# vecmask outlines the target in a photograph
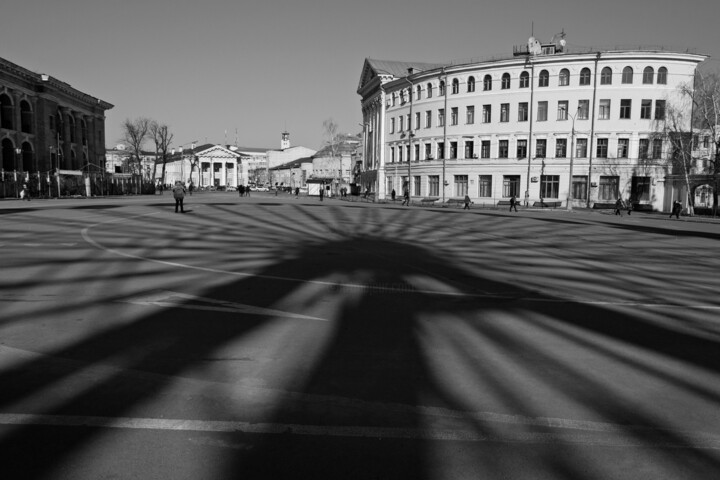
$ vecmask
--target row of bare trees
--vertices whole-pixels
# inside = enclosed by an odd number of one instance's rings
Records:
[[[162,167],[161,178],[165,178],[165,172],[168,155],[173,138],[173,134],[169,131],[169,127],[156,121],[143,117],[139,117],[133,120],[127,118],[122,124],[124,139],[128,146],[131,154],[132,161],[137,162],[136,166],[137,171],[142,171],[142,153],[145,142],[149,139],[154,143],[156,158],[160,159]],[[153,162],[152,177],[153,181],[156,177],[157,162]]]
[[[716,73],[708,73],[698,70],[691,82],[681,85],[675,99],[667,102],[665,115],[660,118],[656,116],[654,134],[668,142],[671,150],[669,157],[673,173],[682,175],[688,195],[688,214],[694,215],[691,179],[696,162],[696,140],[700,134],[710,139],[713,147],[710,151],[710,173],[713,177],[713,204],[716,211],[718,207],[718,192],[720,188],[720,76]]]

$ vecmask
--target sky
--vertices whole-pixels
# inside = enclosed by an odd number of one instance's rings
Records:
[[[169,126],[176,147],[194,141],[279,149],[281,132],[288,130],[292,145],[319,149],[324,143],[323,121],[333,119],[344,133],[360,133],[362,121],[360,99],[356,92],[365,58],[438,63],[511,54],[513,45],[524,45],[531,34],[545,42],[564,29],[569,47],[662,46],[682,51],[689,49],[711,56],[704,68],[720,71],[720,3],[716,0],[606,0],[585,3],[574,0],[503,0],[495,5],[477,0],[52,0],[5,0],[13,5],[6,6],[0,19],[0,56],[32,71],[48,74],[86,93],[115,105],[106,114],[106,146],[111,147],[122,139],[122,121],[144,116]]]

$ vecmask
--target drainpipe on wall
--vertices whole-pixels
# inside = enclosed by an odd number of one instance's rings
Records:
[[[592,169],[593,147],[594,132],[596,111],[597,76],[598,63],[602,52],[597,52],[595,60],[595,69],[593,77],[593,93],[592,104],[591,121],[590,144],[588,155],[589,160],[588,171],[587,198],[587,205],[588,210],[591,206],[592,178]],[[571,178],[570,182],[572,182]]]

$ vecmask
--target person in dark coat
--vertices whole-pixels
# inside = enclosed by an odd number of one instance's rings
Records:
[[[184,213],[184,207],[183,203],[186,190],[181,181],[176,181],[175,185],[172,190],[175,201],[176,202],[175,207],[175,213],[177,213],[179,208],[181,213]]]
[[[408,190],[405,190],[404,193],[404,199],[402,203],[402,205],[406,205],[409,206],[410,204],[410,195]]]
[[[673,218],[672,217],[674,214],[678,220],[679,216],[682,210],[682,205],[680,201],[679,200],[675,200],[673,204],[672,211],[669,218]]]
[[[471,200],[469,196],[469,195],[466,194],[464,198],[464,208],[462,209],[470,209]]]
[[[324,201],[323,200],[325,189],[324,185],[321,185],[320,188],[319,193],[319,197],[320,201]]]
[[[512,195],[510,201],[510,207],[509,211],[511,212],[514,210],[516,213],[517,211],[517,199],[515,195]]]
[[[242,197],[243,197],[245,192],[245,188],[244,185],[239,185],[238,188],[239,196]]]
[[[395,201],[396,196],[396,192],[393,188],[391,192],[391,197],[392,201]]]
[[[615,204],[615,215],[623,216],[621,211],[624,207],[624,204],[621,198],[618,198]]]

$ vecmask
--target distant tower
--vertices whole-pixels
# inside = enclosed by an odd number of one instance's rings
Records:
[[[285,149],[290,148],[290,144],[289,133],[286,131],[281,134],[281,150]]]

